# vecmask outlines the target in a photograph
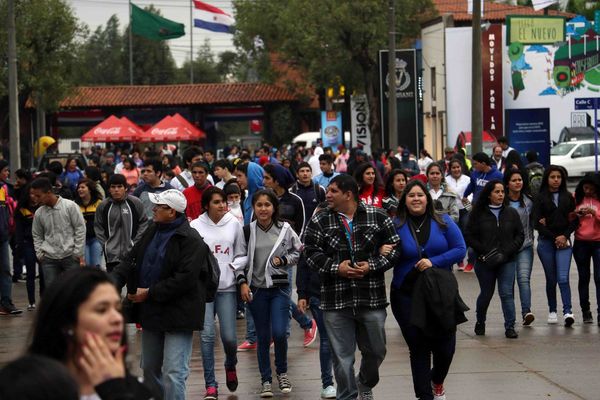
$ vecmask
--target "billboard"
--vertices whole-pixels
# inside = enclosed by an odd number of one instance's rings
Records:
[[[351,146],[356,147],[360,145],[367,154],[371,154],[371,135],[369,127],[369,106],[367,96],[363,94],[359,95],[351,95]]]
[[[334,150],[339,144],[344,144],[344,140],[342,126],[342,117],[341,112],[331,111],[321,111],[321,134],[323,145],[323,147],[332,147]]]

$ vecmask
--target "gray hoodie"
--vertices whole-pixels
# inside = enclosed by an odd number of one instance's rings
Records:
[[[32,234],[37,258],[41,260],[45,258],[57,260],[69,257],[75,257],[79,258],[84,256],[84,252],[86,237],[86,226],[85,221],[78,205],[72,201],[58,196],[58,200],[54,207],[46,206],[46,205],[39,207],[34,216],[32,227]]]

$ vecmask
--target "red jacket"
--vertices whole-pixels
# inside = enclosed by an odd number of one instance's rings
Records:
[[[201,200],[204,190],[212,186],[208,181],[202,188],[198,188],[194,185],[187,188],[183,191],[184,196],[185,196],[187,201],[187,205],[185,213],[189,221],[191,221],[199,217],[203,212],[201,204]]]

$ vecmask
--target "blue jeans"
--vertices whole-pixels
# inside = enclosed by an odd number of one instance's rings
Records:
[[[144,383],[157,393],[162,393],[161,398],[168,400],[186,400],[186,381],[189,374],[189,365],[192,349],[193,332],[168,332],[150,331],[145,328],[142,332],[141,369],[143,369]]]
[[[537,252],[543,267],[546,279],[546,291],[550,313],[557,311],[556,287],[558,283],[563,304],[563,314],[572,313],[571,294],[569,280],[569,276],[571,257],[573,250],[571,247],[564,249],[557,249],[554,244],[553,240],[538,238]]]
[[[41,265],[45,279],[46,286],[49,287],[52,283],[62,272],[80,267],[79,259],[74,256],[70,256],[62,259],[53,259],[45,258],[41,261]]]
[[[26,240],[19,244],[21,248],[21,253],[25,262],[27,273],[27,278],[26,283],[28,299],[29,304],[35,304],[36,300],[35,291],[36,267],[37,261],[33,241]],[[39,268],[39,292],[41,297],[44,290],[44,278],[42,268]]]
[[[287,338],[287,327],[289,323],[289,305],[290,287],[280,288],[260,288],[252,287],[253,298],[249,305],[254,318],[257,336],[257,356],[259,368],[261,376],[261,382],[272,382],[272,373],[269,353],[271,337],[274,340],[276,374],[287,373],[287,351],[288,347]]]
[[[323,388],[333,385],[332,366],[332,358],[330,344],[323,317],[323,312],[320,307],[320,299],[316,297],[310,297],[308,300],[308,305],[318,328],[320,341],[319,354],[321,373],[321,379]]]
[[[591,261],[593,261],[593,273],[596,290],[597,311],[600,315],[600,242],[575,240],[573,248],[573,256],[577,266],[579,278],[578,288],[580,304],[582,311],[590,311],[589,293],[590,271]]]
[[[201,348],[205,385],[207,387],[218,387],[218,382],[216,381],[214,367],[215,362],[214,358],[215,332],[215,312],[218,317],[219,323],[219,328],[221,340],[225,354],[225,370],[236,368],[237,362],[236,314],[237,300],[237,296],[236,292],[217,292],[215,301],[211,303],[206,303],[204,325],[201,334]]]
[[[488,307],[495,291],[496,281],[498,282],[498,292],[500,297],[504,318],[504,325],[505,329],[513,329],[515,324],[516,319],[515,315],[514,286],[516,270],[516,262],[513,260],[496,267],[490,267],[476,260],[474,268],[480,287],[480,293],[477,299],[476,306],[476,314],[477,322],[485,323]]]
[[[364,392],[371,390],[379,381],[379,368],[386,355],[386,339],[384,326],[387,313],[385,309],[368,309],[364,308],[356,309],[347,309],[332,311],[327,310],[323,311],[323,319],[327,330],[332,352],[334,371],[337,384],[337,400],[356,400],[359,391]],[[355,354],[357,345],[362,356],[358,379],[356,379],[354,370]]]
[[[520,296],[521,306],[521,311],[523,318],[527,313],[531,312],[531,294],[530,279],[532,271],[533,261],[533,246],[529,246],[518,252],[515,258],[516,266],[516,278]]]
[[[10,270],[9,251],[9,244],[8,240],[1,240],[0,243],[0,299],[2,304],[12,301],[12,279]]]
[[[412,304],[411,297],[393,288],[390,292],[390,301],[393,314],[399,325],[410,352],[410,360],[414,389],[416,397],[421,400],[433,400],[431,382],[443,384],[447,375],[455,352],[456,340],[456,333],[445,336],[428,337],[419,329],[410,324]]]
[[[256,330],[254,320],[251,309],[247,302],[245,305],[245,313],[246,331],[246,335],[245,340],[250,343],[253,344],[257,342]]]
[[[86,239],[85,247],[85,259],[86,265],[99,268],[101,264],[102,254],[102,247],[100,243],[96,237],[92,237],[94,238]]]

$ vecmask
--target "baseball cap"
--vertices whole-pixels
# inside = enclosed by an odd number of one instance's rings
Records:
[[[182,214],[185,210],[187,205],[187,201],[183,193],[175,189],[170,189],[159,193],[149,193],[148,195],[151,202],[158,205],[166,205],[178,212]]]
[[[454,148],[447,146],[449,147],[445,147],[444,152],[447,153],[454,153]]]

